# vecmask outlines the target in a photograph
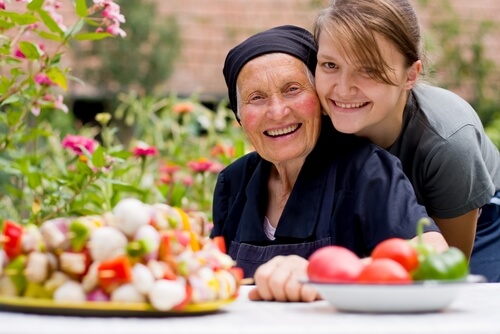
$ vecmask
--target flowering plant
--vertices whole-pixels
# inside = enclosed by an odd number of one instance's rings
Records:
[[[113,114],[114,118],[132,126],[133,132],[125,144],[117,138],[118,127],[114,127],[110,113],[101,113],[96,116],[99,127],[83,127],[76,129],[73,122],[69,121],[68,107],[64,103],[64,96],[68,88],[67,80],[73,79],[68,68],[64,68],[62,58],[71,41],[96,40],[115,36],[126,37],[126,32],[119,26],[126,21],[118,5],[111,0],[93,0],[93,6],[87,7],[85,0],[76,0],[74,7],[77,21],[67,26],[58,11],[62,4],[53,0],[15,1],[21,4],[0,1],[0,67],[0,221],[7,218],[21,222],[38,224],[58,216],[100,214],[109,210],[124,197],[135,197],[147,203],[163,202],[175,206],[202,211],[210,217],[212,193],[216,174],[224,165],[245,152],[245,142],[238,127],[228,120],[230,116],[227,109],[221,104],[215,112],[203,106],[194,96],[184,101],[175,96],[163,97],[137,96],[132,93],[120,95],[121,103]],[[20,9],[10,12],[7,5],[25,5]],[[95,26],[95,32],[82,32],[85,25]]]

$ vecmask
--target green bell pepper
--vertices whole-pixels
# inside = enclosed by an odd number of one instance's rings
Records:
[[[431,221],[427,218],[422,218],[418,221],[417,230],[417,242],[412,244],[419,254],[419,266],[411,273],[413,280],[417,281],[424,280],[454,280],[466,278],[469,273],[468,261],[462,251],[455,247],[451,247],[446,251],[441,253],[437,253],[434,248],[427,244],[425,244],[422,237],[424,225],[429,225]]]
[[[468,261],[463,253],[458,248],[450,247],[446,252],[431,254],[424,258],[417,269],[412,273],[412,277],[415,281],[422,280],[456,280],[465,278],[469,273]]]

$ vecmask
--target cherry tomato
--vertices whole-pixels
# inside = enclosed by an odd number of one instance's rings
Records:
[[[357,283],[382,283],[407,284],[413,282],[410,273],[399,263],[391,259],[387,258],[380,258],[378,259],[374,259],[363,268],[357,279]]]
[[[330,283],[337,282],[351,282],[356,280],[364,265],[360,258],[354,253],[348,249],[340,246],[326,246],[315,251],[309,258],[309,262],[307,272],[309,280],[316,282]]]
[[[379,259],[386,258],[391,259],[401,264],[406,270],[406,271],[410,272],[417,268],[419,264],[419,255],[416,249],[411,245],[409,241],[404,239],[398,238],[391,238],[383,241],[376,246],[373,250],[371,256],[374,259]]]

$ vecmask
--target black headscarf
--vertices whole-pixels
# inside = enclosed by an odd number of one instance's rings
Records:
[[[272,53],[285,53],[293,56],[304,62],[314,75],[317,61],[317,48],[312,34],[308,31],[300,27],[289,25],[283,25],[256,34],[250,37],[229,51],[226,57],[224,65],[223,72],[228,90],[230,106],[239,122],[239,120],[236,115],[237,109],[236,84],[238,75],[245,64],[251,60],[262,55]]]

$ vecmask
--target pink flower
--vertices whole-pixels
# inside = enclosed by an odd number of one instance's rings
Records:
[[[21,59],[25,59],[26,58],[25,56],[17,46],[16,49],[14,51],[14,56]],[[1,9],[1,4],[0,7]]]
[[[191,161],[187,163],[187,166],[193,170],[195,172],[202,172],[209,171],[213,165],[214,163],[211,161],[205,158],[200,158],[195,161]]]
[[[120,13],[120,7],[117,3],[109,2],[104,4],[105,7],[103,11],[102,10],[102,15],[103,17],[108,19],[117,23],[119,22],[124,23],[125,21],[125,17],[121,14]]]
[[[44,73],[39,73],[37,74],[36,74],[34,79],[37,84],[48,86],[53,85],[55,85],[49,77]]]
[[[194,184],[194,180],[193,177],[188,175],[189,176],[185,176],[182,180],[182,183],[186,186],[190,187],[191,186]]]
[[[180,166],[170,162],[168,162],[158,168],[160,169],[160,173],[174,174],[175,172],[179,171],[181,167]]]
[[[113,35],[118,35],[122,37],[126,37],[126,32],[122,29],[119,27],[119,23],[116,22],[106,28],[106,32],[107,32]]]
[[[0,0],[0,9],[6,10],[4,9],[6,9],[5,2],[2,0]]]
[[[57,97],[54,96],[50,94],[46,94],[43,98],[43,100],[49,102],[53,102],[52,106],[53,106],[54,109],[63,111],[64,113],[68,113],[68,107],[64,104],[62,95],[57,95]]]
[[[86,149],[91,155],[95,150],[99,144],[95,140],[83,136],[75,135],[71,135],[69,134],[63,139],[62,144],[63,148],[67,148],[71,150],[76,154],[80,155],[83,154],[82,147]]]
[[[139,145],[132,149],[134,157],[141,157],[152,156],[156,156],[158,153],[158,149],[155,147],[153,146]]]

